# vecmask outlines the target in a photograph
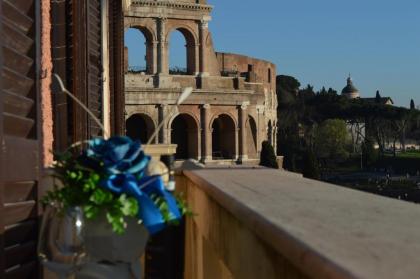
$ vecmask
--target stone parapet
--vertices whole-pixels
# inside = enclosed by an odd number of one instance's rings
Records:
[[[420,223],[415,221],[420,214],[418,205],[378,196],[292,175],[284,171],[246,167],[238,169],[230,168],[208,169],[184,171],[184,176],[177,177],[179,189],[186,193],[187,200],[195,216],[186,220],[186,234],[185,279],[218,278],[338,278],[417,278],[420,273],[417,257],[420,253],[420,244],[417,239],[420,234]]]
[[[143,145],[143,148],[145,153],[153,158],[159,159],[161,155],[172,155],[176,153],[177,144],[154,144],[152,145]]]
[[[213,6],[205,4],[200,4],[185,2],[165,1],[143,0],[141,1],[132,1],[130,8],[126,15],[126,16],[145,17],[158,17],[165,16],[169,18],[180,19],[203,20],[201,19],[209,20],[211,19],[210,14],[213,8]]]

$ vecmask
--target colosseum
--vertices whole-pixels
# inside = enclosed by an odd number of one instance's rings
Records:
[[[269,140],[275,148],[277,129],[276,66],[270,62],[242,55],[217,52],[214,49],[211,32],[208,27],[213,7],[204,0],[137,0],[130,3],[124,19],[124,29],[135,28],[143,34],[145,39],[145,52],[146,68],[139,70],[128,68],[128,52],[126,48],[126,71],[125,80],[126,102],[126,127],[128,135],[146,142],[159,124],[167,118],[154,144],[177,144],[176,160],[191,158],[207,163],[222,160],[226,162],[249,163],[256,162],[259,157],[262,141]],[[186,70],[169,69],[169,54],[170,34],[175,31],[182,33],[186,43]],[[193,87],[194,91],[182,105],[174,106],[184,87]]]

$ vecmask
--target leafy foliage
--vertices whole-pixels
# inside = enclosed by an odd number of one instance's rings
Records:
[[[376,150],[375,149],[372,141],[370,140],[366,140],[363,145],[362,147],[362,151],[363,165],[369,167],[374,165],[377,161],[379,157],[378,151]]]
[[[278,89],[277,93],[279,102],[278,111],[278,117],[279,133],[277,138],[278,154],[284,155],[284,165],[286,169],[302,172],[305,167],[308,152],[313,151],[319,162],[332,157],[327,155],[331,152],[322,148],[327,145],[322,142],[318,131],[326,120],[335,119],[340,119],[348,126],[354,128],[356,135],[352,135],[352,152],[362,152],[364,142],[370,146],[374,143],[378,144],[380,151],[371,156],[372,162],[377,155],[383,157],[387,148],[387,143],[394,143],[399,140],[404,147],[406,136],[420,140],[420,110],[392,106],[384,104],[378,91],[375,98],[367,99],[348,99],[338,94],[334,89],[330,88],[328,90],[324,87],[317,93],[311,85],[301,88],[298,80],[289,76],[279,76],[277,80]],[[335,152],[338,158],[344,159],[350,150],[347,146],[347,139],[341,139],[345,140]],[[318,150],[317,144],[324,150]]]
[[[139,208],[137,200],[124,194],[120,195],[116,195],[106,190],[99,185],[99,181],[107,174],[103,173],[98,173],[98,171],[87,167],[81,162],[81,156],[76,156],[70,152],[62,155],[58,155],[56,163],[53,167],[54,171],[54,176],[62,183],[54,186],[54,190],[47,193],[43,200],[44,204],[54,203],[64,210],[73,206],[81,206],[87,219],[93,219],[103,212],[105,213],[108,221],[115,232],[120,234],[124,232],[125,226],[125,217],[136,217]]]
[[[318,156],[320,158],[336,160],[345,160],[349,155],[346,149],[346,145],[348,141],[348,134],[346,125],[345,121],[338,119],[328,119],[323,122],[316,132],[315,145],[315,149]]]

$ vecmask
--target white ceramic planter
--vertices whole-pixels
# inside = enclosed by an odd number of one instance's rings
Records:
[[[141,267],[140,258],[144,253],[149,235],[144,226],[138,223],[138,219],[130,217],[127,221],[127,227],[124,234],[118,235],[113,232],[111,226],[107,221],[104,215],[95,219],[87,221],[84,231],[84,239],[88,261],[76,275],[76,279],[94,279],[117,278],[121,279],[130,278],[141,278]]]

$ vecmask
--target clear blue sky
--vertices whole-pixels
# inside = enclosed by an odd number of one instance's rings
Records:
[[[391,96],[397,105],[408,106],[411,97],[415,100],[416,105],[420,105],[420,0],[291,0],[267,0],[263,1],[247,0],[209,0],[209,4],[214,5],[213,19],[209,24],[216,50],[244,54],[273,61],[277,66],[277,73],[295,76],[303,86],[310,83],[317,89],[323,86],[333,88],[339,91],[344,87],[347,74],[351,73],[355,84],[361,92],[363,97],[374,97],[376,90],[380,90],[382,96]],[[171,65],[185,66],[184,41],[180,33],[173,33],[171,40]],[[130,52],[130,64],[140,64],[132,62],[141,52]],[[128,33],[126,43],[129,47],[134,44],[132,34]]]

